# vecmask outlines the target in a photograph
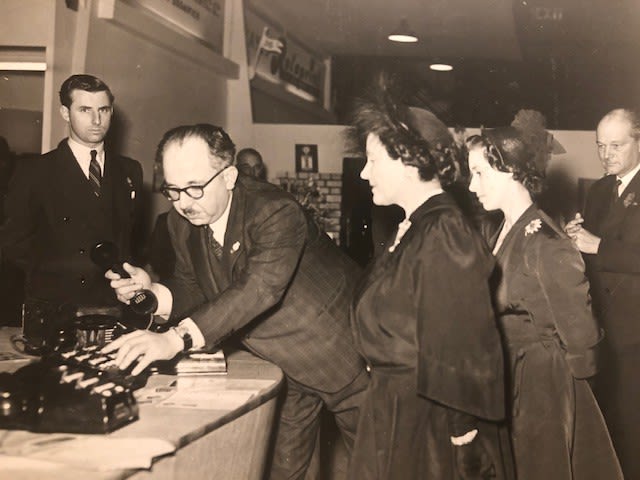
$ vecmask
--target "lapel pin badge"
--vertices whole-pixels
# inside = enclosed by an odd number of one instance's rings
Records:
[[[231,253],[237,252],[240,247],[240,243],[241,242],[237,241],[232,245],[231,249]]]

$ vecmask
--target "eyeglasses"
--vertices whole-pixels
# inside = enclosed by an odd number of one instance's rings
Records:
[[[180,194],[183,192],[191,198],[195,200],[201,199],[204,195],[204,189],[216,178],[231,165],[227,165],[217,172],[207,181],[201,185],[193,185],[182,188],[170,187],[166,185],[162,186],[160,191],[167,199],[173,202],[180,200]]]

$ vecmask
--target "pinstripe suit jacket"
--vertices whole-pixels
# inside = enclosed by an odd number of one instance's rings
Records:
[[[353,346],[349,324],[349,306],[353,288],[360,272],[358,266],[337,248],[328,236],[318,230],[314,223],[306,218],[300,205],[289,195],[273,185],[239,176],[233,195],[220,263],[209,255],[205,229],[193,225],[173,210],[169,213],[168,228],[176,255],[176,273],[167,283],[172,292],[174,300],[172,318],[178,319],[189,315],[198,325],[209,344],[214,344],[240,329],[244,329],[243,343],[256,354],[278,365],[289,376],[304,385],[323,392],[335,392],[350,383],[364,366]]]

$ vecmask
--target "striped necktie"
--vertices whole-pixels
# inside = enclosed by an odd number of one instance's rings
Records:
[[[223,248],[221,244],[216,240],[213,234],[213,230],[207,225],[205,228],[208,238],[208,242],[216,258],[219,260],[222,258],[223,252]]]
[[[89,178],[94,194],[98,197],[100,196],[101,186],[101,181],[102,177],[100,168],[99,164],[97,160],[97,150],[90,150],[91,159],[89,169]]]

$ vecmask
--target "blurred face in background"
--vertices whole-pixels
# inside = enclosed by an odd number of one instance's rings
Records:
[[[600,159],[604,169],[607,174],[614,175],[621,177],[628,173],[636,167],[640,161],[640,142],[632,136],[632,126],[629,120],[623,116],[619,115],[618,116],[606,117],[599,123],[596,133],[596,142]]]
[[[90,148],[94,147],[102,143],[109,129],[113,111],[109,97],[106,91],[90,92],[82,90],[73,90],[71,93],[72,102],[70,107],[61,106],[60,111],[63,118],[69,125],[69,135],[75,141]]]
[[[394,159],[390,157],[384,145],[376,134],[370,133],[367,138],[366,143],[366,151],[367,161],[363,169],[360,174],[361,178],[369,182],[373,196],[373,202],[377,205],[386,205],[397,204],[402,197],[403,185],[405,178],[405,166],[400,159]]]
[[[476,194],[484,209],[489,211],[499,209],[509,201],[509,192],[511,183],[514,182],[512,173],[499,171],[493,168],[486,158],[483,147],[479,145],[470,150],[468,160],[471,179],[469,190]]]

